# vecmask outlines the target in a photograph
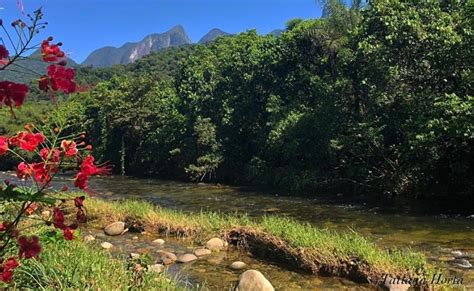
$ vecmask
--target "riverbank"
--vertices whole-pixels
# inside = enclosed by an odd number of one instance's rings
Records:
[[[72,241],[65,241],[60,234],[56,235],[52,232],[43,230],[39,233],[42,244],[43,250],[38,259],[23,260],[21,265],[15,272],[15,288],[20,289],[63,290],[67,289],[82,290],[150,290],[154,289],[165,290],[186,290],[179,283],[179,281],[169,277],[166,273],[151,272],[144,268],[140,270],[132,268],[125,260],[114,257],[106,251],[101,250],[98,246],[86,242],[79,237]]]
[[[144,231],[169,236],[175,236],[187,238],[197,244],[202,244],[211,238],[218,237],[233,245],[247,249],[253,256],[265,259],[289,268],[316,274],[346,277],[355,282],[377,284],[387,273],[394,277],[399,276],[413,276],[421,271],[431,271],[424,255],[408,250],[384,250],[354,232],[338,233],[328,230],[316,228],[308,224],[300,223],[291,219],[272,216],[266,216],[260,219],[254,219],[244,215],[228,215],[211,212],[202,212],[198,214],[189,214],[159,207],[143,201],[127,200],[112,202],[95,198],[87,201],[87,207],[90,226],[103,227],[113,222],[124,221],[131,231]]]

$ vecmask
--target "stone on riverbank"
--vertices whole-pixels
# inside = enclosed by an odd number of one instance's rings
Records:
[[[118,221],[120,222],[115,222],[105,227],[104,230],[105,234],[109,235],[110,236],[116,236],[120,235],[126,231],[125,228],[125,224],[126,223]]]
[[[86,235],[83,240],[86,242],[94,241],[95,239],[95,237],[89,234],[90,235]]]
[[[165,265],[168,265],[173,263],[177,260],[177,256],[174,254],[170,252],[164,251],[159,251],[158,253],[159,255],[158,262],[160,262]]]
[[[165,243],[166,242],[162,239],[157,239],[155,240],[151,243],[158,245],[164,245]]]
[[[130,256],[128,256],[132,259],[139,259],[140,258],[140,254],[136,253],[130,253]]]
[[[230,265],[229,266],[230,269],[237,270],[241,270],[245,268],[246,266],[246,264],[245,263],[240,261],[235,261],[237,262],[234,262]]]
[[[180,263],[188,263],[194,261],[198,259],[195,255],[191,254],[183,254],[177,258],[177,262]]]
[[[102,242],[101,245],[102,248],[106,249],[110,249],[114,246],[110,243],[108,242]]]
[[[208,249],[203,248],[199,248],[199,249],[194,250],[194,255],[196,255],[198,257],[207,256],[205,255],[210,255],[212,252]]]
[[[163,264],[155,264],[148,266],[148,271],[156,273],[160,273],[163,272],[164,266]]]
[[[240,275],[238,283],[234,290],[237,291],[274,291],[272,284],[267,280],[261,272],[254,270],[248,270]]]
[[[218,238],[212,238],[207,242],[205,246],[210,250],[213,251],[217,251],[221,250],[225,247],[225,243],[222,239]]]
[[[384,283],[385,287],[390,291],[406,291],[410,288],[410,284],[407,284],[402,282],[397,279],[391,278],[392,277],[387,277]]]

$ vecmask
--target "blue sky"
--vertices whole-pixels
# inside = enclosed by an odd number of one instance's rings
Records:
[[[126,42],[140,41],[146,34],[163,32],[178,24],[182,24],[191,39],[196,42],[211,29],[216,27],[231,33],[236,33],[255,28],[260,33],[267,33],[278,28],[284,28],[286,21],[293,18],[315,18],[321,16],[321,8],[312,0],[136,0],[23,0],[24,8],[26,13],[32,12],[39,7],[43,7],[45,19],[49,24],[38,39],[53,35],[56,41],[64,42],[64,49],[72,59],[81,62],[95,49],[105,46],[120,46]],[[0,16],[7,24],[21,16],[16,4],[16,0],[0,0]]]

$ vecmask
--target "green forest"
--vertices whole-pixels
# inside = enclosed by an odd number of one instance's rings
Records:
[[[278,36],[257,34],[253,29],[234,36],[221,37],[208,44],[165,49],[131,64],[98,69],[78,68],[78,81],[93,86],[91,90],[73,96],[60,108],[74,124],[82,124],[98,158],[113,164],[115,172],[131,175],[248,185],[255,185],[306,193],[333,193],[366,194],[387,197],[470,199],[474,190],[474,101],[472,83],[474,6],[472,1],[374,1],[364,5],[358,3],[348,8],[337,1],[327,1],[324,18],[312,20],[295,19],[288,21],[285,32]]]

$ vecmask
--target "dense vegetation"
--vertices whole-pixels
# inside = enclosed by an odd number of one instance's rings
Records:
[[[328,0],[327,17],[315,20],[293,20],[288,23],[287,30],[278,37],[271,35],[261,36],[252,30],[232,37],[221,37],[209,44],[169,50],[151,55],[131,65],[97,70],[83,69],[79,77],[97,84],[90,92],[73,97],[70,102],[82,105],[71,118],[83,119],[91,141],[98,155],[116,165],[116,171],[128,174],[267,185],[286,189],[308,191],[319,190],[392,196],[405,195],[409,197],[430,196],[469,199],[474,189],[474,113],[472,62],[474,7],[470,1],[442,1],[434,0],[412,1],[385,1],[379,0],[361,7],[348,8]]]

